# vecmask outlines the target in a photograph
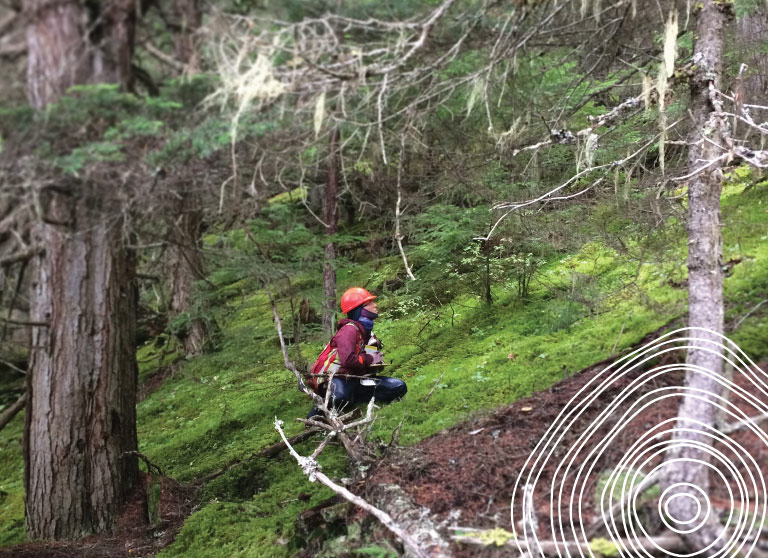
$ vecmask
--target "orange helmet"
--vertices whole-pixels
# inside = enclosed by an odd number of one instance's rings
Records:
[[[378,298],[365,289],[360,287],[353,287],[346,290],[341,297],[341,307],[342,313],[346,314],[353,310],[353,309],[365,304],[370,301]]]

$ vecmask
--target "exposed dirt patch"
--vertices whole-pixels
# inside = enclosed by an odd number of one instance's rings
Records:
[[[42,543],[29,543],[0,549],[0,557],[29,558],[118,558],[136,557],[152,558],[163,548],[172,543],[183,523],[193,510],[196,494],[195,490],[166,477],[154,477],[142,473],[140,482],[120,515],[112,532],[106,534],[89,536],[79,540]],[[149,507],[155,507],[154,524],[150,524]],[[148,505],[147,493],[156,495],[150,498],[152,505]]]
[[[501,528],[518,531],[518,526],[511,526],[510,509],[515,483],[533,449],[563,408],[593,378],[608,367],[609,361],[592,366],[542,392],[428,438],[419,445],[389,457],[372,472],[368,482],[399,484],[415,503],[429,508],[438,520],[447,520],[448,525],[479,528]],[[679,399],[672,396],[652,405],[628,422],[596,462],[595,472],[587,477],[581,519],[588,526],[597,516],[595,497],[600,475],[613,467],[636,441],[663,421],[676,417]],[[612,402],[621,390],[644,371],[637,370],[624,376],[590,407],[564,440],[566,446],[575,441],[596,416]],[[550,482],[555,476],[559,459],[554,459],[540,469],[541,475],[533,500],[540,526],[549,527],[550,520],[559,515],[550,509],[551,495]],[[768,450],[755,434],[745,428],[732,434],[731,438],[749,452],[761,468],[764,478],[768,478]],[[659,388],[675,390],[685,382],[681,371],[663,375],[636,390],[638,397]],[[712,476],[710,498],[717,513],[727,512],[730,507],[728,487]],[[454,550],[457,556],[492,556],[492,550],[465,546]],[[683,353],[675,352],[649,363],[645,369],[683,361]],[[603,439],[616,428],[616,423],[609,420],[598,429],[594,439]],[[758,411],[737,397],[739,407],[749,416],[759,415]],[[645,502],[649,517],[656,517],[657,501]],[[737,376],[734,381],[742,387],[756,391],[746,378]],[[628,401],[610,416],[621,416],[632,402]],[[569,517],[567,497],[561,506],[562,517]],[[715,445],[731,459],[736,456],[721,444]],[[563,484],[567,491],[574,485],[567,477]],[[448,515],[460,509],[460,517],[455,520]],[[654,466],[662,461],[660,456],[650,463]],[[730,488],[738,494],[738,487],[733,482]]]

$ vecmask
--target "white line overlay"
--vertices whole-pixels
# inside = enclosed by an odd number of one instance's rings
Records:
[[[720,416],[768,447],[768,434],[752,418],[768,413],[768,376],[734,342],[711,330],[700,328],[680,328],[653,340],[594,375],[564,407],[536,445],[516,479],[511,506],[511,521],[517,535],[515,540],[521,556],[543,556],[541,541],[553,541],[558,556],[599,558],[590,547],[589,537],[596,532],[613,542],[622,557],[650,558],[660,553],[679,558],[749,556],[768,522],[768,489],[756,457],[733,439],[710,425],[688,420],[681,426],[676,417],[652,420],[654,407],[672,402],[675,409],[684,396],[715,405]],[[713,514],[728,528],[707,549],[685,555],[657,545],[645,528],[652,523],[684,537],[706,526]],[[685,466],[688,461],[710,468],[710,493],[691,483],[678,483],[654,493],[657,505],[649,505],[644,489],[657,484],[666,466]],[[691,349],[716,353],[733,371],[732,378],[688,364],[654,365],[663,355]],[[722,396],[682,385],[663,385],[664,374],[702,373],[722,386]],[[695,517],[674,518],[671,505],[678,498],[692,500]],[[617,440],[627,445],[625,428],[632,424],[635,437],[640,415],[645,432],[617,457]],[[536,517],[533,501],[541,502],[542,494],[549,496],[548,522]],[[695,448],[706,460],[687,458],[665,459],[666,454],[679,455],[682,448]],[[602,524],[586,524],[582,519],[585,503]],[[722,496],[714,503],[710,498],[712,492]],[[598,494],[594,479],[601,477]]]

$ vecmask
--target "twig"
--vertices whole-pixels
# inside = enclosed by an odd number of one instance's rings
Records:
[[[295,365],[290,359],[288,355],[284,338],[282,331],[281,323],[274,298],[268,281],[265,285],[272,309],[275,325],[279,339],[281,349],[284,361],[285,368],[292,372],[296,378],[298,385],[298,389],[311,397],[318,405],[323,405],[323,399],[307,387],[303,380],[301,375]]]
[[[146,41],[142,45],[147,51],[149,53],[157,59],[174,69],[180,72],[184,72],[186,69],[186,65],[180,61],[167,54],[158,48],[152,43],[150,41]]]
[[[401,134],[401,146],[397,172],[397,199],[395,211],[395,237],[400,253],[402,257],[406,273],[409,279],[416,280],[409,265],[406,256],[402,243],[402,236],[400,230],[400,216],[401,194],[401,183],[403,160],[405,149],[405,134]]]
[[[377,508],[358,496],[352,493],[347,489],[335,483],[322,472],[318,463],[313,458],[300,456],[289,443],[282,429],[283,423],[276,418],[275,427],[289,450],[311,482],[317,481],[326,486],[347,500],[374,516],[401,541],[408,550],[417,558],[429,558],[411,536],[396,524],[394,520],[385,512]]]
[[[142,460],[146,464],[148,473],[152,474],[153,469],[157,474],[161,476],[165,476],[161,468],[150,460],[147,456],[137,451],[127,451],[122,454],[123,457],[130,456],[134,456]]]
[[[426,404],[429,400],[442,379],[445,373],[445,371],[443,371],[439,377],[435,382],[429,393],[427,395],[424,400]]]
[[[744,419],[724,426],[720,428],[720,432],[726,435],[729,435],[745,427],[752,426],[752,425],[756,426],[765,421],[768,420],[768,412],[757,416]]]
[[[742,317],[738,320],[731,330],[731,331],[735,330],[748,318],[752,315],[764,304],[768,302],[768,298],[761,301]]]
[[[24,392],[12,405],[3,411],[2,415],[0,415],[0,431],[26,406],[26,392]]]
[[[278,442],[260,450],[246,459],[241,459],[233,460],[221,469],[207,475],[195,481],[194,484],[199,485],[205,484],[219,477],[230,470],[239,465],[250,461],[257,458],[269,458],[274,457],[288,447],[282,440]],[[292,443],[298,443],[310,437],[320,431],[315,428],[309,428],[288,439]]]

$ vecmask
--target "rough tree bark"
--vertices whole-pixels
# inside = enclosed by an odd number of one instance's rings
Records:
[[[67,225],[39,224],[34,231],[35,239],[47,248],[45,253],[36,257],[30,317],[34,320],[48,322],[49,326],[34,328],[27,388],[29,399],[25,428],[25,495],[27,535],[32,539],[73,538],[109,529],[138,476],[137,459],[125,453],[137,451],[135,403],[137,383],[137,368],[134,343],[136,298],[134,261],[122,243],[122,220],[109,213],[99,188],[80,184],[80,195],[58,195],[48,206],[48,218]]]
[[[195,44],[194,34],[199,28],[202,22],[200,9],[197,0],[175,0],[174,6],[180,27],[180,31],[174,35],[174,45],[175,55],[177,59],[184,64],[188,71],[195,71],[198,65],[197,52]]]
[[[724,326],[721,259],[722,247],[720,217],[721,171],[719,165],[713,165],[691,179],[688,188],[688,252],[687,265],[689,273],[689,327],[703,328],[692,332],[694,348],[688,351],[687,364],[718,375],[722,374],[722,351],[718,334],[723,334]],[[689,140],[690,149],[688,163],[692,171],[721,155],[715,144],[724,144],[725,119],[718,115],[709,84],[719,89],[723,67],[724,32],[731,15],[732,4],[713,0],[705,0],[697,13],[693,61],[696,69],[691,81],[693,125]],[[714,427],[717,409],[714,404],[694,397],[689,392],[682,398],[676,427],[690,430],[675,433],[675,443],[668,452],[664,483],[665,489],[670,489],[669,497],[684,493],[687,497],[670,497],[668,509],[672,520],[682,530],[691,529],[689,521],[697,516],[696,492],[680,483],[690,483],[709,493],[709,455],[694,443],[710,446],[713,441],[702,424]],[[693,550],[700,551],[712,544],[707,555],[718,551],[723,541],[715,542],[722,529],[715,513],[709,521],[682,537]],[[716,380],[699,371],[693,370],[687,373],[685,386],[711,394],[713,402],[722,389]],[[702,141],[702,135],[706,136],[709,141]]]
[[[27,18],[27,48],[28,56],[27,79],[27,90],[30,103],[37,108],[41,108],[60,97],[70,87],[77,84],[94,83],[118,83],[129,89],[132,81],[131,62],[133,51],[135,28],[135,2],[131,0],[114,0],[105,4],[103,11],[86,14],[80,0],[66,0],[59,2],[51,2],[47,0],[25,0],[24,7]],[[98,9],[100,3],[92,3]]]
[[[168,270],[171,280],[170,317],[175,317],[185,312],[192,312],[194,282],[204,279],[203,263],[199,248],[202,224],[202,215],[200,209],[188,193],[183,193],[178,216],[172,224],[168,253]],[[188,321],[182,331],[176,333],[188,355],[203,354],[209,331],[206,324],[201,318],[194,317]]]
[[[329,155],[328,174],[325,192],[325,210],[324,214],[327,235],[331,237],[337,233],[337,215],[340,157],[338,145],[339,139],[339,129],[335,127],[330,131],[329,144]],[[324,250],[323,292],[324,298],[322,321],[323,329],[328,336],[334,332],[336,302],[335,243],[330,239],[326,244]]]
[[[135,350],[136,295],[134,258],[124,244],[122,207],[109,197],[112,190],[75,180],[48,192],[49,198],[42,203],[43,214],[33,230],[34,242],[46,250],[34,258],[30,313],[30,321],[47,323],[47,327],[34,327],[27,385],[28,401],[24,433],[26,527],[29,538],[71,538],[109,529],[138,476],[137,451],[135,404],[137,377]],[[29,62],[28,95],[32,104],[39,108],[57,100],[71,85],[104,81],[116,82],[125,88],[130,85],[130,68],[136,8],[133,0],[116,0],[100,11],[96,2],[88,13],[79,1],[25,0]]]
[[[24,7],[28,20],[26,32],[28,52],[27,81],[27,93],[31,104],[38,109],[59,98],[72,85],[85,83],[91,78],[91,65],[88,53],[88,42],[83,40],[85,23],[79,0],[71,0],[63,2],[50,2],[46,0],[25,0]]]
[[[746,56],[745,62],[750,66],[746,76],[739,78],[739,87],[732,84],[731,93],[740,93],[742,103],[752,103],[761,104],[765,93],[768,89],[768,61],[762,51],[768,38],[768,10],[764,3],[757,3],[752,9],[737,20],[736,31],[735,35],[738,49]]]

